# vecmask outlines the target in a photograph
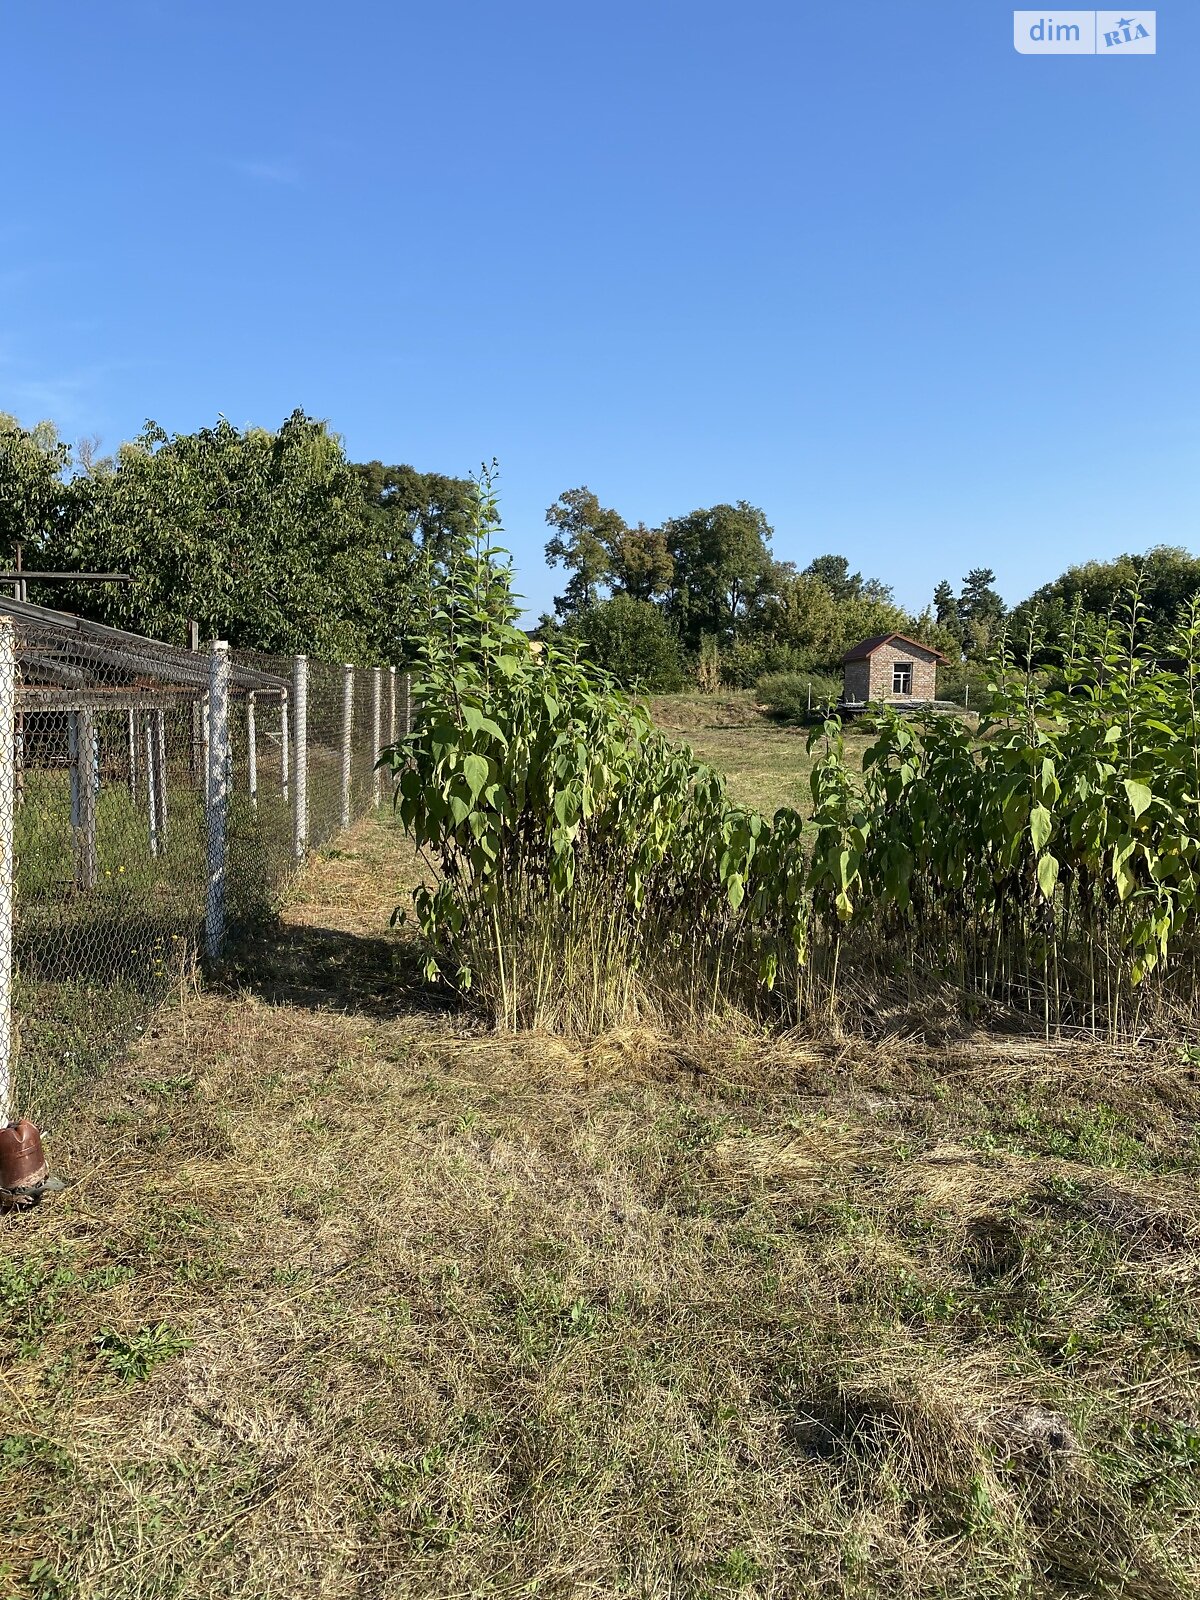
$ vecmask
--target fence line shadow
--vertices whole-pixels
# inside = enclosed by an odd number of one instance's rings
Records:
[[[447,988],[430,983],[424,974],[423,963],[412,941],[392,935],[363,935],[332,928],[280,923],[241,942],[230,964],[239,987],[273,1004],[360,1014],[386,1020],[408,1011],[444,1014],[454,1002]]]

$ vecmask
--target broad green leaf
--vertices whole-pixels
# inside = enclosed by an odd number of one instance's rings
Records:
[[[1057,885],[1060,869],[1058,860],[1051,854],[1046,853],[1040,856],[1037,866],[1037,876],[1039,887],[1044,897],[1048,900],[1052,899]]]
[[[1148,786],[1136,780],[1126,779],[1123,784],[1130,802],[1135,819],[1140,818],[1152,802],[1153,797],[1152,792]]]
[[[471,791],[473,797],[477,797],[487,782],[489,773],[489,764],[486,758],[475,754],[467,754],[463,760],[463,774]]]

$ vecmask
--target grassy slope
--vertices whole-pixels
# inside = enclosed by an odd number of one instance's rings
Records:
[[[806,748],[809,729],[768,721],[755,708],[752,692],[727,691],[715,696],[684,694],[653,697],[651,708],[659,726],[690,746],[697,757],[726,774],[732,799],[769,817],[782,805],[807,810],[811,804],[808,782],[814,760]],[[859,765],[866,739],[849,725],[846,731],[847,753],[852,764]]]
[[[1200,1252],[1194,1062],[971,1039],[954,1046],[816,1044],[736,1034],[668,1042],[624,1035],[576,1051],[555,1040],[480,1035],[414,979],[404,942],[382,931],[409,858],[392,829],[369,822],[313,870],[247,980],[169,1013],[53,1141],[56,1164],[80,1183],[37,1215],[3,1222],[0,1286],[0,1540],[13,1593],[48,1600],[430,1596],[1187,1596],[1200,1586],[1200,1383],[1195,1310]]]

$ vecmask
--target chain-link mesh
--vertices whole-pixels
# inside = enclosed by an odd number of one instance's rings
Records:
[[[341,827],[344,729],[345,669],[342,664],[310,661],[308,667],[308,811],[310,843],[315,846],[330,838]]]
[[[249,652],[231,652],[228,675],[228,760],[221,785],[210,653],[176,649],[37,608],[0,600],[0,723],[12,729],[8,766],[0,756],[0,1088],[7,1059],[12,1084],[0,1120],[18,1112],[45,1120],[81,1078],[93,1073],[185,978],[207,946],[215,954],[225,938],[272,911],[298,863],[297,768],[307,771],[308,845],[318,845],[373,804],[372,669],[356,668],[347,724],[346,670],[339,664],[307,662],[307,747],[295,740],[296,662]],[[12,919],[5,916],[5,833],[12,840]],[[15,669],[5,681],[5,637],[12,639]],[[5,1054],[1,1024],[11,1014],[11,1046]],[[12,960],[5,961],[5,927],[12,928]],[[380,742],[390,734],[385,699]],[[219,910],[214,952],[214,906]]]

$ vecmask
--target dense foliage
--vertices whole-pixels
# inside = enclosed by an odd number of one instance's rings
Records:
[[[0,416],[0,532],[8,561],[23,542],[24,564],[66,571],[123,570],[135,579],[129,586],[31,586],[31,598],[176,642],[185,642],[189,618],[197,620],[203,635],[228,637],[235,646],[382,661],[404,659],[420,605],[448,549],[466,526],[467,482],[380,464],[354,465],[325,424],[296,411],[276,430],[236,428],[223,419],[194,433],[170,435],[153,423],[111,458],[98,460],[89,448],[74,458],[48,423],[29,431]]]
[[[686,680],[677,631],[660,607],[621,592],[586,609],[556,636],[565,650],[577,639],[590,661],[601,665],[617,682],[643,691],[661,693],[683,690]]]
[[[1095,621],[1077,608],[1048,678],[1017,667],[1011,654],[997,661],[995,703],[975,745],[958,719],[931,718],[918,728],[892,717],[865,758],[861,784],[847,771],[836,723],[828,729],[829,749],[813,775],[817,833],[812,874],[814,920],[829,938],[843,931],[862,945],[889,941],[902,962],[953,973],[963,989],[1042,1008],[1049,1023],[1074,1022],[1117,1030],[1145,1011],[1147,1003],[1177,995],[1191,1002],[1196,980],[1195,912],[1200,870],[1200,601],[1190,601],[1173,628],[1173,657],[1165,663],[1143,643],[1145,617],[1136,589],[1117,616]]]
[[[839,674],[842,654],[865,637],[899,630],[957,658],[963,653],[981,652],[998,629],[1004,608],[987,568],[968,573],[962,593],[948,605],[913,615],[897,604],[888,584],[852,571],[846,558],[832,553],[815,557],[803,568],[771,554],[772,529],[763,511],[745,501],[701,508],[652,528],[642,523],[632,526],[585,487],[564,492],[546,514],[553,533],[546,546],[547,563],[567,569],[567,585],[555,602],[555,619],[542,618],[540,636],[589,637],[591,658],[628,687],[641,677],[604,629],[591,626],[592,615],[615,600],[637,601],[662,615],[677,642],[681,670],[713,686],[753,688],[763,676],[783,672]]]
[[[1124,554],[1108,561],[1090,561],[1070,567],[1055,581],[1041,587],[1014,612],[1012,633],[1024,640],[1034,619],[1035,658],[1046,662],[1054,657],[1044,642],[1056,639],[1067,625],[1076,606],[1094,619],[1108,616],[1127,594],[1136,587],[1139,598],[1139,626],[1142,638],[1164,652],[1171,647],[1171,637],[1180,611],[1200,590],[1200,559],[1178,546],[1156,545],[1139,555]]]
[[[771,826],[728,801],[722,780],[655,729],[646,710],[600,672],[551,645],[536,659],[512,621],[506,574],[490,544],[495,508],[485,485],[479,500],[475,548],[454,565],[424,651],[415,730],[388,755],[397,777],[400,815],[436,868],[437,884],[416,891],[417,911],[434,963],[474,990],[504,1024],[595,1028],[628,1016],[648,1001],[693,1005],[727,987],[731,970],[758,956],[774,977],[779,938],[795,953],[803,944],[802,910],[781,890],[770,915],[764,899],[753,924],[743,915],[748,873]],[[798,843],[799,819],[784,822],[779,839]],[[763,881],[783,884],[787,875],[769,870]]]
[[[766,711],[778,717],[791,721],[807,719],[816,713],[823,718],[837,705],[843,686],[838,678],[793,671],[766,674],[758,681],[756,698]]]
[[[437,883],[418,891],[417,907],[434,969],[450,971],[508,1025],[604,1027],[650,1005],[660,1012],[737,1004],[795,1018],[835,1002],[840,973],[869,974],[872,991],[952,981],[962,994],[1043,1014],[1047,1027],[1070,1023],[1119,1032],[1174,996],[1191,1002],[1195,980],[1194,911],[1200,868],[1200,601],[1177,623],[1172,663],[1147,653],[1137,593],[1120,619],[1097,624],[1077,609],[1051,678],[1018,668],[1011,650],[994,662],[994,707],[975,740],[961,719],[931,716],[918,724],[887,714],[858,774],[849,765],[836,719],[814,733],[811,824],[786,807],[769,821],[730,803],[720,778],[667,740],[610,678],[552,646],[537,660],[513,622],[506,575],[487,546],[495,509],[486,492],[479,500],[474,551],[452,563],[439,618],[424,657],[416,730],[392,752],[402,817],[437,869]]]

